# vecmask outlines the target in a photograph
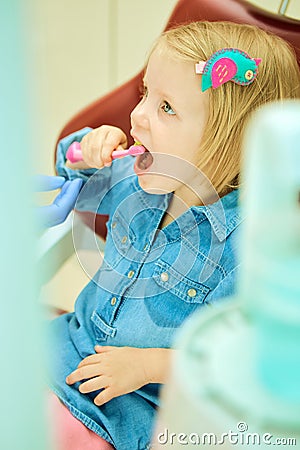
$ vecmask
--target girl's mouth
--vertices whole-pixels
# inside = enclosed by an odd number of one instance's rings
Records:
[[[138,176],[141,172],[143,172],[149,169],[153,162],[153,158],[151,153],[150,152],[147,148],[143,146],[145,148],[145,152],[143,154],[139,155],[136,157],[136,161],[134,167],[134,169]]]

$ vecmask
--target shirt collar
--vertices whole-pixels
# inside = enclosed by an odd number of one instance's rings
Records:
[[[240,210],[238,202],[239,198],[239,190],[234,190],[227,194],[214,203],[209,205],[190,207],[196,216],[204,214],[210,223],[218,240],[221,242],[225,240],[234,229],[242,222],[243,218],[240,213]],[[137,177],[134,177],[133,180],[135,188],[139,192],[144,204],[151,208],[155,207],[162,210],[161,214],[166,210],[173,194],[157,195],[148,194],[142,190],[138,183]],[[149,209],[150,213],[154,209]]]
[[[164,194],[150,194],[144,191],[140,186],[138,182],[138,178],[139,177],[135,176],[132,179],[133,185],[139,196],[141,203],[150,210],[151,215],[152,213],[151,209],[152,209],[156,208],[160,210],[164,213],[168,207],[170,201],[172,197],[172,193]]]
[[[240,213],[238,202],[239,192],[238,190],[233,190],[228,194],[223,197],[216,202],[210,205],[200,206],[192,208],[196,214],[199,213],[204,213],[211,225],[213,229],[215,234],[220,242],[226,239],[233,230],[241,223],[243,219]]]

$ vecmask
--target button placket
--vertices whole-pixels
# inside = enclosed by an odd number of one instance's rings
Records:
[[[122,244],[125,244],[127,241],[128,237],[125,235],[124,235],[121,240]]]
[[[148,252],[150,248],[150,244],[148,243],[146,243],[143,248],[143,251]]]

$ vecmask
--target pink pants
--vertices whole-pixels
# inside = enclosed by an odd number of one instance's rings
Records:
[[[55,450],[114,450],[114,447],[102,438],[90,430],[72,415],[55,394],[50,393],[49,398],[49,406],[50,422],[52,425],[52,437]]]

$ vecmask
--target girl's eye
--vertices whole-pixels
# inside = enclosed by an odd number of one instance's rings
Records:
[[[162,108],[162,110],[166,113],[170,115],[174,115],[176,114],[170,105],[167,101],[164,101],[164,102],[161,108]]]

